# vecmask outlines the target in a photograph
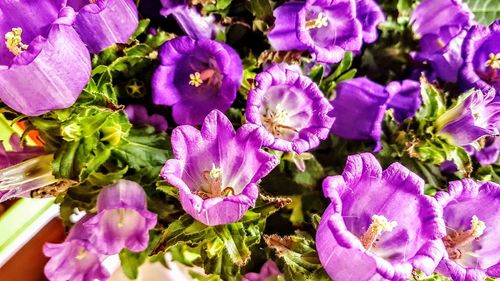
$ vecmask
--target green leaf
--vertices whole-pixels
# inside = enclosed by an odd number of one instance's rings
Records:
[[[269,0],[249,0],[248,2],[247,0],[249,10],[255,17],[261,19],[265,19],[272,18],[273,14],[273,6]]]
[[[422,105],[420,109],[416,115],[417,119],[421,119],[423,121],[433,121],[442,115],[446,111],[446,107],[443,96],[434,85],[430,84],[423,75],[420,80],[421,86]],[[422,127],[427,125],[422,123]]]
[[[500,1],[496,0],[465,0],[462,2],[466,3],[475,16],[475,20],[479,23],[484,25],[488,25],[500,17]]]

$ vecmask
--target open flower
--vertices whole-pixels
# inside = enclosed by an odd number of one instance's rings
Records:
[[[316,245],[321,263],[329,275],[334,280],[404,280],[409,278],[414,267],[428,274],[432,273],[446,251],[440,240],[445,234],[441,208],[434,199],[423,194],[424,181],[399,163],[392,164],[384,172],[373,155],[365,153],[349,157],[342,176],[327,177],[323,183],[323,191],[332,202],[323,214],[316,235]]]
[[[84,223],[84,227],[93,234],[92,243],[99,252],[110,255],[117,254],[125,247],[134,252],[138,252],[146,249],[149,241],[149,230],[155,226],[157,221],[157,216],[147,210],[146,195],[142,187],[133,181],[121,180],[115,184],[104,187],[99,195],[97,203],[98,213],[94,216]]]
[[[422,104],[421,91],[420,83],[416,81],[412,80],[403,80],[402,82],[394,81],[388,84],[385,89],[389,96],[388,104],[388,108],[394,110],[394,116],[396,120],[400,123],[406,119],[414,116]]]
[[[162,115],[156,114],[149,115],[146,108],[142,105],[138,104],[132,104],[127,106],[124,110],[128,118],[132,124],[139,126],[143,126],[150,125],[154,127],[159,132],[167,130],[168,126],[167,120]]]
[[[73,104],[89,80],[91,68],[90,56],[86,47],[72,26],[75,18],[75,13],[71,7],[65,7],[65,0],[41,0],[37,1],[0,1],[0,41],[0,99],[11,108],[24,114],[34,116],[42,114],[52,110],[69,107]]]
[[[179,189],[181,203],[184,210],[197,220],[207,225],[217,225],[231,223],[239,220],[251,205],[253,206],[258,195],[258,189],[257,182],[271,171],[279,163],[277,158],[261,150],[262,140],[262,129],[254,125],[245,124],[236,132],[228,119],[220,112],[214,109],[205,119],[200,132],[192,126],[179,126],[173,130],[171,141],[175,159],[171,159],[166,162],[161,174],[168,182]]]
[[[497,93],[500,92],[500,43],[500,20],[497,20],[488,27],[477,25],[472,27],[468,32],[465,38],[462,53],[464,60],[464,64],[460,72],[461,77],[466,86],[481,89],[486,92],[493,88]]]
[[[500,241],[497,234],[500,229],[500,185],[490,182],[483,183],[476,182],[471,179],[465,179],[460,181],[449,182],[449,192],[439,192],[435,197],[444,210],[443,215],[447,230],[447,234],[443,239],[448,255],[439,265],[437,271],[442,274],[451,278],[455,281],[483,281],[487,276],[500,277]]]
[[[289,152],[293,151],[299,154],[317,147],[328,135],[334,119],[327,115],[333,108],[318,87],[312,80],[298,72],[276,65],[257,75],[255,79],[256,87],[249,92],[246,111],[246,118],[248,123],[263,126],[266,130],[266,140],[264,145],[273,149]]]
[[[69,0],[68,5],[72,7],[77,13],[76,19],[74,23],[74,27],[87,46],[91,53],[98,53],[104,49],[116,43],[126,43],[130,37],[136,30],[139,21],[137,8],[132,0]]]
[[[207,114],[215,109],[225,111],[229,108],[235,99],[242,80],[243,70],[238,54],[226,44],[207,39],[194,40],[187,36],[182,36],[166,42],[160,49],[160,56],[161,64],[155,72],[152,80],[153,94],[153,100],[154,104],[172,106],[174,120],[179,124],[200,125]]]
[[[248,273],[244,275],[242,281],[276,281],[278,276],[282,275],[282,274],[279,269],[275,262],[271,260],[268,260],[262,267],[259,273],[253,273],[255,272]]]
[[[341,61],[346,51],[359,51],[361,47],[363,39],[363,28],[361,23],[356,17],[356,5],[354,0],[308,0],[304,2],[292,2],[286,3],[274,10],[275,22],[274,26],[268,36],[271,46],[277,50],[307,50],[316,55],[316,60],[320,62],[335,63]]]

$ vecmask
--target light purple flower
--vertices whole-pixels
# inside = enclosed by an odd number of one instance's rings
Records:
[[[377,29],[379,25],[385,21],[385,17],[381,8],[376,1],[372,0],[356,0],[356,17],[362,25],[362,31],[363,41],[366,43],[372,43],[377,40],[378,34]]]
[[[278,276],[282,274],[279,269],[275,262],[271,260],[268,260],[262,267],[259,273],[253,273],[255,272],[248,273],[244,275],[242,281],[276,281]]]
[[[11,150],[7,151],[3,144],[0,140],[0,169],[2,169],[19,163],[27,159],[40,155],[44,153],[44,148],[40,147],[27,146],[22,144],[20,138],[17,134],[13,134],[10,138],[9,142],[12,148]]]
[[[460,0],[422,0],[412,13],[411,19],[413,29],[418,36],[423,36],[427,34],[438,34],[441,28],[447,26],[457,26],[461,28],[470,26],[474,23],[473,19],[474,15],[467,6],[467,5]]]
[[[263,126],[266,130],[266,140],[264,145],[273,149],[289,152],[294,151],[299,154],[317,147],[321,141],[327,138],[334,119],[327,115],[333,108],[318,87],[311,79],[298,72],[279,65],[276,65],[257,75],[255,79],[256,87],[249,92],[246,111],[246,119],[248,123]]]
[[[258,189],[257,182],[266,175],[278,164],[279,160],[274,156],[260,149],[263,141],[262,128],[248,124],[243,125],[236,133],[228,118],[215,109],[205,119],[200,132],[192,126],[185,125],[177,127],[173,131],[171,139],[173,151],[175,158],[167,161],[161,173],[162,177],[175,187],[179,189],[180,199],[183,209],[195,219],[207,225],[217,225],[231,223],[239,220],[251,205],[253,206],[258,195]]]
[[[385,90],[389,95],[388,108],[394,110],[394,116],[396,120],[400,123],[406,119],[414,116],[422,104],[421,91],[420,83],[416,81],[410,80],[403,80],[402,82],[394,81],[390,83],[386,86]]]
[[[240,58],[236,52],[226,44],[207,39],[194,40],[185,35],[166,42],[160,49],[160,56],[161,64],[155,72],[152,82],[154,104],[172,106],[174,120],[179,124],[198,125],[202,123],[205,116],[214,109],[225,111],[229,108],[235,99],[242,80],[243,72]]]
[[[112,255],[120,252],[125,247],[134,252],[138,252],[146,249],[149,241],[149,230],[155,226],[157,221],[157,215],[147,210],[146,194],[140,185],[134,182],[126,180],[120,180],[115,184],[104,187],[99,195],[97,203],[98,213],[83,224],[84,226],[93,236],[90,240],[98,251],[104,254]]]
[[[499,129],[497,125],[500,121],[500,102],[494,101],[495,93],[493,90],[485,93],[479,90],[468,93],[468,97],[465,97],[456,105],[436,120],[436,126],[439,133],[448,138],[453,144],[467,148],[467,146],[477,146],[477,142],[480,138],[497,135],[499,134]]]
[[[288,2],[275,9],[273,13],[276,19],[274,26],[268,36],[271,46],[277,50],[307,50],[314,54],[317,61],[322,62],[335,63],[341,61],[346,51],[352,51],[356,52],[360,50],[363,39],[363,26],[356,17],[356,4],[354,0],[308,0],[304,2]],[[371,28],[367,28],[367,32],[371,34]],[[367,39],[373,39],[368,36]],[[373,23],[377,23],[376,19]]]
[[[460,72],[461,82],[468,87],[472,87],[487,91],[493,89],[498,93],[500,89],[500,43],[500,20],[497,20],[488,27],[478,25],[474,26],[468,31],[463,44],[462,55],[464,59],[464,64]]]
[[[443,215],[447,230],[447,234],[443,239],[448,254],[439,265],[437,271],[442,274],[451,278],[455,281],[483,281],[487,276],[500,277],[500,241],[497,236],[500,229],[500,185],[490,182],[476,182],[471,179],[466,179],[459,181],[450,182],[448,192],[439,192],[435,197],[444,210]]]
[[[68,0],[68,6],[71,6],[77,13],[76,19],[74,23],[74,27],[87,46],[91,53],[98,53],[108,47],[116,43],[126,43],[136,29],[139,21],[137,7],[132,0]]]
[[[183,31],[190,37],[194,39],[199,39],[203,38],[214,39],[218,32],[223,30],[222,26],[215,23],[216,19],[213,15],[205,16],[201,15],[195,6],[190,6],[187,0],[161,0],[163,7],[161,14],[166,17],[172,15],[175,19]]]
[[[107,280],[109,276],[109,272],[103,267],[102,262],[107,256],[98,252],[88,238],[94,235],[85,229],[82,225],[88,216],[75,224],[64,242],[59,244],[46,243],[43,248],[44,255],[50,258],[44,269],[45,276],[51,281],[65,281],[69,280],[76,281],[91,281],[98,280],[102,281]]]
[[[65,0],[41,0],[37,1],[0,1],[0,36],[1,40],[0,45],[0,99],[7,105],[13,109],[27,115],[36,116],[52,110],[69,107],[73,104],[89,80],[91,68],[90,56],[86,47],[72,26],[75,19],[75,13],[71,7],[65,7]]]
[[[332,103],[334,109],[331,114],[335,119],[332,128],[332,133],[343,138],[353,140],[372,140],[376,142],[375,151],[381,149],[380,139],[382,134],[382,123],[387,106],[387,102],[389,98],[388,92],[384,91],[384,87],[366,78],[355,78],[339,83],[336,88],[336,96]]]
[[[124,110],[130,122],[135,125],[140,126],[152,125],[158,131],[166,131],[168,128],[168,124],[166,119],[162,115],[156,114],[149,115],[146,108],[142,105],[136,104],[132,104],[127,106]]]
[[[349,156],[342,176],[327,177],[323,183],[323,191],[332,202],[323,215],[316,236],[316,246],[321,263],[329,275],[334,280],[352,281],[365,280],[405,280],[409,278],[414,268],[429,274],[433,272],[445,252],[441,239],[446,234],[442,217],[442,210],[434,199],[423,194],[424,181],[399,163],[392,164],[384,172],[373,155],[366,153]]]

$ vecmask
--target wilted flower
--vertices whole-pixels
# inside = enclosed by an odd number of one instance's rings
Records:
[[[388,84],[385,88],[385,91],[389,94],[388,108],[394,110],[394,116],[396,120],[400,123],[406,119],[414,116],[422,104],[421,91],[420,83],[416,81],[412,80],[403,80],[402,82],[394,81]]]
[[[275,262],[271,260],[268,260],[262,267],[260,271],[260,273],[253,273],[255,272],[248,273],[244,275],[242,281],[276,281],[278,276],[282,274],[279,269]]]
[[[323,183],[323,191],[332,202],[323,214],[316,236],[316,245],[321,263],[329,275],[334,280],[407,280],[415,267],[427,274],[431,274],[445,253],[444,248],[440,240],[445,235],[445,231],[441,208],[434,199],[423,194],[424,181],[399,163],[392,164],[384,172],[373,155],[366,153],[348,157],[347,164],[341,176],[327,177]]]
[[[363,39],[363,26],[356,17],[356,5],[354,0],[337,0],[333,1],[323,0],[308,0],[304,2],[289,2],[282,5],[274,10],[275,22],[274,27],[268,35],[268,38],[272,47],[277,50],[307,50],[314,54],[317,61],[321,62],[336,63],[343,59],[345,51],[359,51],[361,47]]]
[[[488,27],[477,25],[472,27],[468,32],[465,38],[462,53],[464,60],[464,64],[460,72],[462,80],[467,86],[477,88],[486,91],[493,89],[498,93],[500,90],[500,61],[500,32],[500,20],[497,20]]]
[[[158,131],[166,131],[168,127],[167,120],[162,115],[156,114],[149,115],[146,108],[142,105],[136,104],[132,104],[125,107],[125,112],[130,122],[135,125],[140,126],[152,125]]]
[[[202,123],[205,116],[214,109],[225,111],[229,108],[235,99],[242,80],[243,70],[238,54],[226,44],[207,39],[194,40],[185,35],[166,42],[160,49],[160,56],[161,64],[155,72],[152,80],[153,94],[153,100],[155,104],[173,106],[173,119],[179,124],[197,125]]]
[[[257,182],[271,171],[278,163],[278,159],[260,149],[263,141],[262,134],[262,129],[254,125],[245,124],[236,132],[228,119],[221,112],[213,110],[205,119],[200,131],[188,125],[176,127],[173,131],[171,141],[175,159],[171,159],[166,162],[161,174],[168,182],[179,189],[181,203],[184,210],[197,220],[207,225],[217,225],[231,223],[239,220],[251,205],[253,206],[258,195],[258,189]]]
[[[76,19],[73,25],[80,36],[87,46],[91,53],[98,53],[104,49],[116,43],[126,43],[136,29],[139,21],[137,8],[133,0],[71,0],[67,3],[77,12]]]
[[[142,187],[133,181],[121,180],[115,184],[104,187],[99,196],[97,202],[98,213],[84,223],[84,227],[94,236],[90,240],[99,252],[110,255],[117,254],[125,247],[134,252],[138,252],[146,249],[149,241],[149,230],[155,226],[157,221],[157,215],[147,210],[146,195]]]
[[[34,116],[42,114],[51,110],[65,108],[72,105],[88,82],[90,77],[91,65],[89,52],[72,25],[75,19],[75,13],[71,7],[65,7],[65,0],[40,0],[38,1],[0,1],[0,38],[4,39],[0,43],[0,99],[11,108],[24,114]]]
[[[276,65],[257,75],[255,79],[256,87],[249,92],[246,111],[246,119],[248,123],[263,126],[266,130],[266,140],[264,145],[273,149],[289,152],[293,151],[299,154],[317,147],[328,135],[334,119],[327,115],[333,108],[316,84],[309,78],[295,71]]]
[[[471,179],[460,180],[449,183],[449,191],[436,193],[436,199],[444,209],[443,215],[447,230],[447,234],[443,239],[448,255],[442,260],[437,269],[438,272],[457,281],[483,281],[487,276],[500,277],[500,241],[497,236],[500,228],[500,185],[490,182],[476,182]]]

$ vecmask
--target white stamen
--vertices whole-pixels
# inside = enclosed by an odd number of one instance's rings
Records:
[[[325,15],[324,13],[320,12],[317,17],[317,18],[310,20],[306,21],[306,26],[305,26],[307,30],[318,28],[320,28],[328,26],[328,19]]]

